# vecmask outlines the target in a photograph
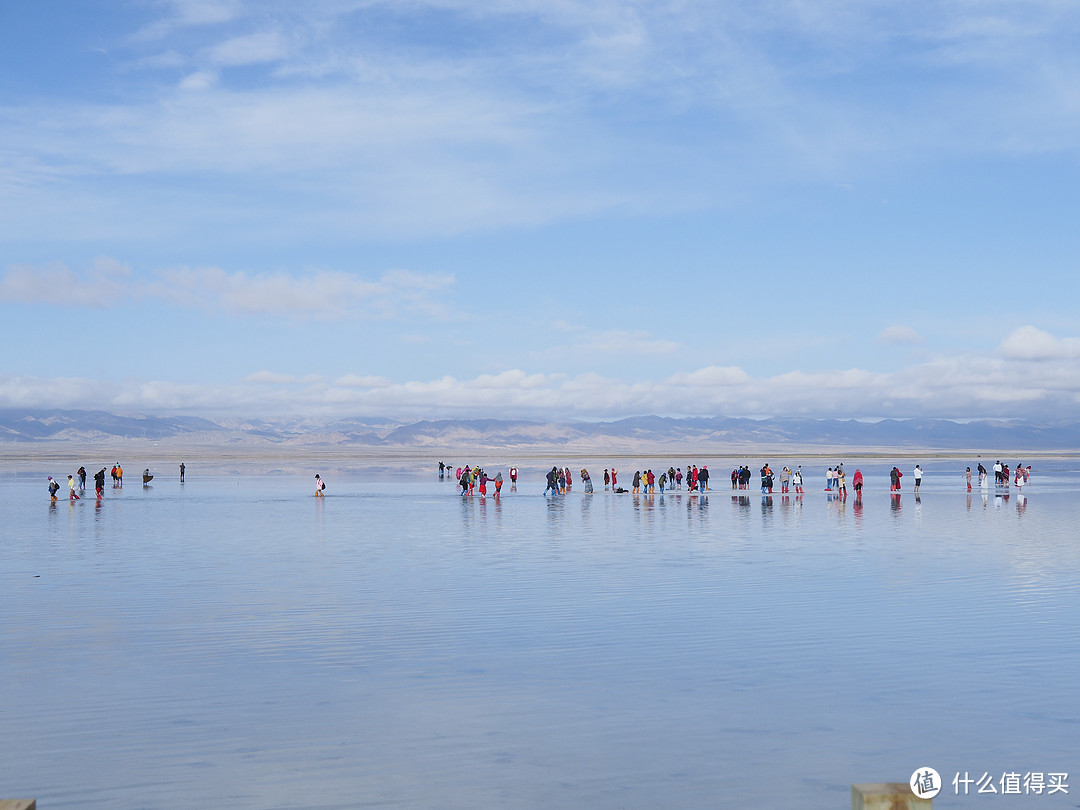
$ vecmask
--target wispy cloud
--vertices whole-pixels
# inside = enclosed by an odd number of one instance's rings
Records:
[[[266,31],[237,36],[215,45],[209,49],[207,57],[213,64],[229,67],[279,61],[289,54],[290,48],[286,39],[279,31]]]
[[[132,219],[142,203],[179,173],[201,176],[205,188],[222,181],[244,203],[230,209],[230,221],[288,204],[265,187],[300,189],[324,211],[344,211],[351,232],[447,233],[508,224],[535,224],[609,211],[668,211],[725,204],[745,185],[855,176],[957,154],[1076,153],[1080,121],[1075,89],[1080,71],[1068,33],[1080,25],[1080,7],[1053,1],[907,4],[782,0],[765,8],[726,3],[508,2],[447,3],[442,0],[296,3],[178,0],[164,4],[162,16],[126,44],[128,93],[121,100],[84,98],[60,104],[29,98],[0,105],[0,173],[41,193],[35,216],[55,217],[56,203],[91,185]],[[453,20],[484,47],[457,49],[408,35],[437,15]],[[638,119],[668,123],[662,144],[651,127],[627,126]],[[198,212],[189,211],[160,226],[192,226]],[[333,216],[312,219],[323,230],[342,226]],[[888,78],[864,93],[865,75]],[[123,176],[124,185],[94,182]],[[21,208],[34,205],[34,197],[23,194]],[[146,186],[130,200],[132,183]]]
[[[178,87],[181,91],[192,92],[199,92],[208,90],[217,84],[219,76],[216,71],[203,69],[191,73],[183,77],[179,82]]]
[[[387,319],[416,314],[438,317],[449,315],[444,296],[455,285],[452,274],[422,274],[399,270],[390,271],[373,280],[338,271],[310,271],[299,275],[228,272],[219,268],[175,268],[157,272],[151,280],[134,279],[130,268],[108,259],[99,259],[89,273],[79,274],[62,264],[40,267],[18,266],[10,268],[0,280],[0,301],[105,308],[138,299],[152,299],[183,307],[250,315],[278,315],[301,319],[341,320],[350,318]]]
[[[0,301],[77,307],[108,308],[133,295],[130,283],[131,269],[110,259],[97,259],[88,273],[80,276],[62,263],[39,266],[18,265],[10,268],[0,280]]]
[[[251,374],[244,378],[244,382],[249,383],[259,383],[271,385],[280,385],[291,384],[297,382],[297,378],[293,375],[277,373],[266,370],[261,370]]]
[[[655,337],[646,330],[608,330],[587,335],[578,348],[583,350],[607,354],[619,354],[624,353],[653,355],[674,353],[680,347],[677,342]]]
[[[199,26],[215,26],[232,21],[244,14],[244,0],[167,0],[162,4],[166,9],[164,14],[135,33],[133,37],[136,41],[157,40],[166,36],[178,29]]]
[[[882,330],[875,336],[875,342],[882,345],[919,345],[925,343],[925,338],[911,327],[903,325],[893,325]]]
[[[674,353],[680,348],[680,344],[674,341],[656,337],[646,330],[629,330],[623,329],[601,330],[589,330],[560,321],[553,325],[554,332],[567,334],[572,337],[572,342],[565,345],[544,348],[544,352],[549,354],[553,352],[563,355],[574,355],[584,353],[601,356],[632,355],[659,356]]]

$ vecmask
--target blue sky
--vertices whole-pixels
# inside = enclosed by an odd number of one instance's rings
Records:
[[[93,407],[117,411],[263,415],[610,419],[634,414],[847,417],[1072,417],[1080,394],[1080,330],[1076,302],[1080,239],[1080,6],[1057,0],[693,2],[366,0],[131,0],[127,3],[48,0],[0,7],[0,337],[0,407]]]

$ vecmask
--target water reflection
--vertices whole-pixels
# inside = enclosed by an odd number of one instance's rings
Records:
[[[710,496],[679,491],[634,498],[604,493],[540,497],[542,483],[493,498],[461,498],[452,485],[406,477],[375,482],[338,474],[334,491],[312,509],[306,478],[285,475],[187,482],[184,491],[165,479],[150,493],[115,493],[102,504],[58,508],[18,482],[0,488],[5,525],[0,571],[0,784],[18,785],[50,806],[187,807],[219,801],[221,784],[244,785],[228,797],[230,807],[396,805],[406,807],[690,807],[760,803],[763,784],[813,810],[843,806],[850,781],[911,772],[911,753],[932,744],[949,766],[1023,759],[1047,767],[1075,745],[1075,667],[1080,664],[1080,550],[1073,539],[1080,510],[1080,473],[1057,472],[1058,491],[1013,497],[976,511],[958,473],[954,491],[935,490],[930,476],[915,501],[887,495],[887,480],[868,477],[868,492],[851,500],[729,492],[730,504],[709,512]]]

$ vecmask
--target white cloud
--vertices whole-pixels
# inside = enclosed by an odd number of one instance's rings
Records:
[[[751,381],[750,376],[742,369],[738,367],[726,367],[710,366],[688,373],[674,375],[667,381],[673,385],[696,387],[708,387],[744,385]]]
[[[926,342],[922,335],[912,328],[904,325],[895,325],[886,328],[880,331],[875,338],[875,342],[882,345],[919,345]]]
[[[1006,358],[1020,360],[1080,359],[1080,338],[1058,338],[1033,326],[1028,325],[1017,329],[1004,339],[998,348],[998,353]]]
[[[505,418],[615,418],[636,414],[761,416],[765,415],[851,418],[912,417],[967,418],[1055,418],[1074,411],[1080,399],[1080,365],[1072,358],[1048,358],[1039,363],[993,355],[964,355],[941,358],[888,373],[857,369],[793,372],[767,377],[754,377],[737,367],[708,367],[658,380],[623,379],[591,372],[574,376],[532,373],[518,368],[461,380],[449,374],[428,380],[391,380],[378,376],[347,374],[332,381],[266,371],[256,372],[235,385],[189,385],[164,380],[110,382],[70,379],[0,378],[0,407],[89,407],[176,411],[182,402],[184,411],[234,412],[251,414],[394,415],[403,418],[493,415]]]
[[[530,375],[518,369],[514,369],[496,374],[482,374],[470,383],[470,386],[478,390],[534,390],[548,387],[550,378],[541,374],[534,374]]]
[[[347,374],[334,381],[333,385],[338,387],[351,388],[384,388],[390,385],[390,381],[383,377],[379,376],[365,375]]]
[[[268,370],[262,370],[253,373],[244,378],[244,382],[253,383],[262,383],[274,385],[281,385],[294,383],[298,380],[295,376],[291,375],[272,372]]]
[[[215,71],[209,70],[199,70],[184,77],[180,82],[178,87],[181,91],[192,92],[198,92],[207,90],[217,84],[218,79],[218,75]]]

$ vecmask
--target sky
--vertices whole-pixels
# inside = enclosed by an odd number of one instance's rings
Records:
[[[335,417],[609,420],[633,415],[1070,420],[1080,404],[1080,47],[1080,5],[1068,0],[739,0],[306,0],[41,0],[0,4],[0,408],[100,408],[120,413]]]

